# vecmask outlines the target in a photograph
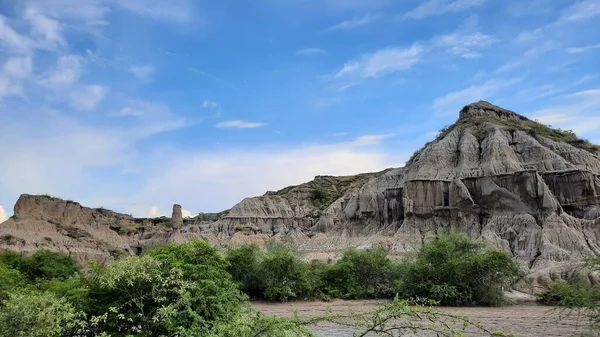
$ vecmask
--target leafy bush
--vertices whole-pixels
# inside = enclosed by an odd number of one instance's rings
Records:
[[[260,263],[263,255],[259,247],[255,245],[244,245],[239,247],[226,250],[226,259],[229,264],[227,271],[231,274],[233,281],[235,281],[243,292],[252,298],[259,298],[262,296],[263,288],[260,275]]]
[[[77,275],[80,271],[80,267],[72,257],[63,253],[46,250],[38,250],[33,255],[26,257],[22,266],[21,267],[21,272],[26,275],[32,280],[39,279],[57,279],[64,280]]]
[[[600,285],[589,283],[580,278],[574,278],[570,280],[558,280],[552,283],[549,290],[545,293],[540,295],[539,298],[542,303],[553,305],[570,310],[575,310],[586,315],[591,323],[591,328],[597,332],[600,330]],[[586,266],[592,271],[600,271],[600,257],[594,257],[586,260]]]
[[[0,264],[4,265],[10,268],[18,270],[27,278],[32,282],[37,280],[46,279],[57,279],[64,280],[77,275],[80,271],[80,266],[68,255],[63,253],[46,250],[39,250],[30,256],[26,256],[13,252],[4,252],[0,253]]]
[[[327,286],[327,292],[334,297],[350,299],[359,299],[374,298],[393,297],[395,293],[394,284],[394,280],[400,278],[399,271],[400,267],[392,263],[384,250],[379,248],[371,250],[346,250],[343,254],[342,258],[325,273],[325,282]]]
[[[76,327],[78,321],[76,311],[68,301],[49,292],[18,291],[11,294],[0,309],[0,337],[55,337],[62,336],[70,329]]]
[[[309,282],[309,268],[307,263],[299,258],[294,250],[288,247],[281,245],[275,245],[270,247],[266,255],[260,264],[260,269],[261,283],[264,288],[264,296],[267,300],[280,301],[285,301],[309,297],[315,291],[311,287],[311,282]]]
[[[19,271],[0,264],[0,304],[9,297],[8,295],[18,287],[24,284],[24,278]]]
[[[452,233],[439,236],[424,244],[418,254],[416,260],[406,264],[406,274],[401,283],[401,293],[408,298],[424,298],[433,300],[443,305],[499,305],[504,302],[503,291],[522,275],[519,265],[507,253],[488,249],[482,244],[477,243],[461,234]]]

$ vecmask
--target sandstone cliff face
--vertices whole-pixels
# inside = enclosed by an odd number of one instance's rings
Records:
[[[597,147],[578,140],[571,134],[550,129],[513,112],[481,101],[464,107],[456,123],[442,132],[437,139],[427,145],[404,167],[375,174],[361,186],[354,186],[323,210],[317,210],[306,203],[306,197],[300,196],[286,198],[278,194],[246,199],[234,207],[228,216],[219,221],[219,230],[229,235],[241,228],[253,228],[244,235],[264,234],[268,237],[278,237],[282,233],[295,233],[289,240],[308,251],[338,251],[345,247],[368,247],[374,244],[384,245],[399,253],[414,250],[428,237],[445,230],[455,229],[509,252],[526,267],[536,272],[536,278],[556,277],[556,271],[587,256],[599,254],[600,216],[600,155]]]
[[[505,250],[532,271],[530,278],[535,283],[543,283],[561,275],[576,262],[587,256],[600,255],[600,153],[598,147],[577,139],[572,133],[553,130],[508,110],[481,101],[464,107],[456,123],[442,131],[438,137],[415,154],[405,167],[347,177],[320,176],[307,183],[243,200],[226,213],[181,220],[181,207],[175,204],[171,228],[162,227],[159,222],[169,220],[139,219],[105,210],[92,210],[75,203],[40,197],[22,196],[15,207],[15,217],[0,225],[0,235],[10,238],[0,242],[0,249],[30,250],[45,248],[69,251],[83,259],[106,260],[119,251],[134,253],[165,242],[182,242],[191,238],[203,238],[215,244],[264,243],[274,240],[291,242],[313,257],[331,257],[347,247],[367,248],[373,245],[383,245],[397,253],[414,251],[429,237],[443,231],[455,229]]]
[[[189,240],[175,228],[184,222],[181,216],[181,207],[178,208],[179,218],[173,222],[168,218],[142,219],[104,209],[93,209],[82,206],[76,202],[63,200],[47,196],[21,195],[14,208],[14,216],[0,225],[0,250],[10,250],[19,251],[27,254],[40,249],[47,249],[61,251],[72,255],[77,261],[84,263],[91,260],[103,263],[110,260],[119,255],[140,253],[144,248],[151,247],[173,241],[182,241]]]

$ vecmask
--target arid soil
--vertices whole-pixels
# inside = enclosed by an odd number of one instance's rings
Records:
[[[553,307],[533,305],[518,305],[495,308],[471,307],[441,308],[444,312],[462,315],[467,315],[473,320],[482,324],[491,331],[501,331],[519,336],[533,337],[544,336],[551,337],[578,336],[589,331],[587,322],[583,316],[574,314],[567,316]],[[325,315],[329,306],[334,314],[345,315],[355,313],[361,313],[370,311],[376,307],[380,301],[346,301],[337,300],[330,302],[309,302],[275,303],[254,302],[251,306],[267,315],[277,315],[283,317],[290,317],[296,312],[302,317],[312,317]],[[356,330],[329,325],[316,327],[313,331],[319,336],[335,337],[350,336]],[[467,336],[484,336],[478,333],[472,333]]]

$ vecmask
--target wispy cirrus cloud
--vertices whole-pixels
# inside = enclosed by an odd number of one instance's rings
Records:
[[[583,1],[578,1],[571,6],[563,10],[559,19],[559,22],[579,21],[583,21],[588,20],[600,15],[600,3],[596,0],[581,0]]]
[[[449,47],[449,52],[466,59],[478,58],[482,56],[481,50],[498,41],[488,35],[479,32],[471,33],[462,33],[456,32],[451,34],[441,36],[438,41],[438,44],[442,46]]]
[[[567,52],[571,54],[583,53],[586,52],[598,49],[600,49],[600,44],[593,44],[595,45],[591,45],[580,47],[575,47],[567,48]]]
[[[130,72],[137,78],[141,81],[144,82],[149,82],[151,79],[156,70],[153,66],[149,65],[134,65],[129,68]]]
[[[324,49],[318,48],[304,48],[296,51],[295,54],[300,55],[308,55],[323,54],[327,53]]]
[[[24,57],[14,57],[8,58],[2,67],[2,71],[6,74],[12,77],[22,79],[27,78],[31,75],[32,71],[32,59],[29,55]]]
[[[331,32],[334,31],[347,30],[354,29],[371,24],[380,20],[383,16],[379,13],[369,13],[362,16],[363,17],[358,17],[340,22],[326,29],[326,30]]]
[[[72,55],[63,55],[58,58],[55,66],[41,79],[40,84],[49,88],[56,88],[70,86],[79,80],[81,73],[81,56],[70,54]]]
[[[240,129],[257,128],[262,127],[267,125],[266,123],[260,122],[249,122],[242,120],[228,120],[230,121],[225,121],[215,124],[216,129],[217,128],[235,128]]]
[[[82,111],[87,110],[91,110],[95,109],[97,105],[101,102],[104,97],[106,93],[106,89],[100,85],[95,84],[91,85],[86,85],[80,88],[74,90],[69,94],[70,100],[69,105],[76,110]]]
[[[342,78],[354,76],[361,78],[365,78],[376,77],[399,71],[408,70],[421,61],[424,49],[418,43],[406,48],[387,48],[376,51],[373,53],[366,54],[357,59],[346,63],[334,76],[334,78]]]
[[[557,97],[552,107],[542,109],[530,112],[529,115],[543,123],[549,124],[555,127],[571,130],[581,135],[594,139],[600,139],[600,116],[596,113],[600,107],[600,89],[588,89]]]
[[[485,0],[426,0],[415,8],[404,14],[399,18],[404,19],[410,19],[419,20],[434,16],[439,16],[451,12],[458,12],[467,10],[481,5],[487,1]]]
[[[501,91],[521,81],[520,77],[510,79],[492,79],[482,83],[473,85],[463,89],[447,93],[435,99],[432,105],[437,114],[454,114],[461,109],[464,105],[481,100],[492,100]]]

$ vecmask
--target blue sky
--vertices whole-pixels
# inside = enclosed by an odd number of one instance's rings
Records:
[[[434,137],[438,129],[454,122],[462,105],[483,99],[559,127],[572,129],[585,138],[600,142],[600,1],[401,0],[232,0],[228,1],[158,0],[5,0],[0,3],[0,206],[0,219],[12,213],[12,206],[21,193],[49,194],[140,216],[169,214],[172,203],[180,203],[190,213],[217,211],[228,208],[243,198],[310,180],[317,174],[350,174],[402,166],[412,152]]]

